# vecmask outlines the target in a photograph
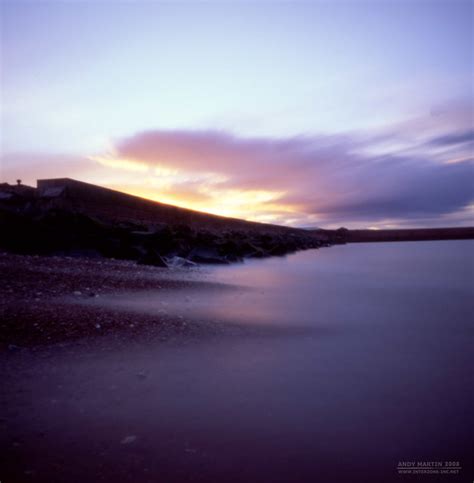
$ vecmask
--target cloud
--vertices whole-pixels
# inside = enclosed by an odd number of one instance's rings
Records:
[[[116,142],[116,157],[175,171],[184,175],[211,173],[221,178],[211,188],[207,187],[207,194],[216,201],[232,195],[231,190],[252,192],[259,190],[269,195],[258,202],[254,215],[269,216],[276,220],[296,220],[315,219],[322,223],[340,222],[348,224],[352,221],[367,220],[376,223],[386,219],[416,221],[416,219],[434,218],[464,209],[474,200],[473,184],[474,176],[472,158],[453,164],[430,160],[428,151],[426,158],[395,154],[375,155],[361,154],[361,146],[368,144],[350,136],[302,136],[283,139],[261,138],[242,138],[220,131],[174,131],[157,130],[138,133]],[[466,130],[446,137],[448,142],[467,139]]]
[[[466,131],[456,132],[436,137],[430,140],[430,144],[437,146],[455,145],[459,144],[472,143],[474,142],[474,130],[470,130]]]
[[[400,184],[396,190],[387,185],[385,193],[368,189],[364,195],[338,202],[317,206],[318,210],[329,216],[343,216],[354,219],[369,218],[376,220],[383,218],[409,218],[414,219],[426,216],[437,216],[455,212],[467,206],[474,198],[473,190],[474,164],[467,162],[426,168],[410,173],[409,176],[399,175],[398,180]],[[381,186],[385,186],[384,178],[381,178]]]
[[[303,226],[429,226],[445,224],[469,224],[474,204],[474,167],[472,145],[474,130],[468,106],[459,104],[453,109],[442,108],[424,119],[420,118],[376,132],[329,135],[304,135],[285,138],[255,137],[240,137],[228,132],[215,130],[148,130],[115,140],[111,151],[90,156],[55,155],[22,153],[4,155],[1,160],[2,177],[11,181],[20,178],[33,183],[36,178],[69,176],[164,202],[218,214],[262,221]]]

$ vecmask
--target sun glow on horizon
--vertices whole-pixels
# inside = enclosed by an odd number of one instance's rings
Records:
[[[91,155],[86,158],[104,167],[126,175],[126,182],[122,176],[117,182],[107,183],[112,188],[130,194],[155,201],[201,212],[221,216],[262,222],[287,224],[295,215],[294,209],[289,205],[277,201],[287,193],[283,191],[262,189],[250,189],[230,187],[226,185],[230,178],[220,173],[209,172],[195,173],[184,170],[163,165],[158,162],[153,165],[147,164],[136,159],[119,157],[111,151],[103,155]]]
[[[158,187],[133,185],[114,185],[113,189],[154,201],[197,211],[221,216],[261,222],[285,222],[281,218],[281,213],[292,213],[291,207],[276,204],[271,202],[277,201],[284,193],[261,190],[218,190],[206,189],[195,192],[173,192],[172,187],[163,190]],[[278,215],[271,212],[278,210]]]

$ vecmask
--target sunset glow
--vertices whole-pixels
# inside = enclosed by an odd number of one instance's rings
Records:
[[[473,200],[473,148],[474,144],[472,38],[472,2],[391,2],[382,0],[370,4],[370,9],[359,9],[356,3],[198,3],[131,2],[127,3],[2,2],[2,119],[1,180],[20,180],[34,186],[37,178],[70,177],[187,208],[228,216],[300,226],[350,227],[431,226],[447,221],[454,225],[471,224],[469,207]]]

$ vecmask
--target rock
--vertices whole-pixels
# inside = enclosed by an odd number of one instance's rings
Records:
[[[197,265],[196,263],[182,257],[177,256],[173,256],[171,257],[167,257],[166,260],[168,266],[176,268],[181,267],[196,267]]]
[[[285,255],[295,250],[296,249],[292,246],[284,244],[277,244],[269,248],[268,253],[271,255],[280,256]]]
[[[164,259],[155,251],[153,250],[149,250],[146,255],[142,256],[137,262],[138,264],[145,265],[150,265],[158,267],[167,268],[168,266]]]
[[[230,263],[242,262],[243,260],[244,259],[240,256],[233,254],[229,254],[225,256],[225,259]]]
[[[225,257],[215,256],[211,257],[210,255],[209,257],[197,255],[193,255],[191,258],[192,261],[199,264],[227,264],[230,262]]]
[[[207,264],[225,264],[229,263],[225,256],[220,255],[218,249],[215,247],[197,247],[190,251],[189,257],[192,261],[196,263]]]
[[[241,252],[241,248],[239,244],[236,241],[227,239],[224,243],[220,244],[219,249],[220,253],[224,255],[233,255],[238,254]]]
[[[257,247],[254,247],[254,251],[249,253],[247,256],[249,258],[263,258],[270,255],[266,252],[262,249]]]
[[[239,255],[246,257],[260,257],[265,256],[264,253],[265,253],[261,248],[256,246],[248,241],[243,241],[239,246]]]
[[[173,226],[172,230],[174,235],[179,237],[186,238],[191,238],[194,234],[194,233],[192,229],[189,225],[185,224],[180,224]]]

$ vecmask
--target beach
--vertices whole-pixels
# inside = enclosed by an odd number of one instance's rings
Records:
[[[144,331],[164,340],[175,335],[204,330],[222,330],[207,324],[206,328],[194,326],[166,314],[165,310],[152,316],[145,314],[130,313],[97,304],[91,306],[80,302],[95,300],[99,302],[105,295],[152,290],[158,293],[163,289],[178,291],[204,283],[199,277],[199,270],[190,268],[165,269],[151,266],[140,266],[133,262],[120,260],[59,257],[26,256],[1,253],[0,258],[0,268],[5,281],[0,286],[1,309],[0,316],[2,322],[0,340],[3,348],[12,351],[34,346],[68,342],[85,337],[95,337],[111,333],[126,337]]]

